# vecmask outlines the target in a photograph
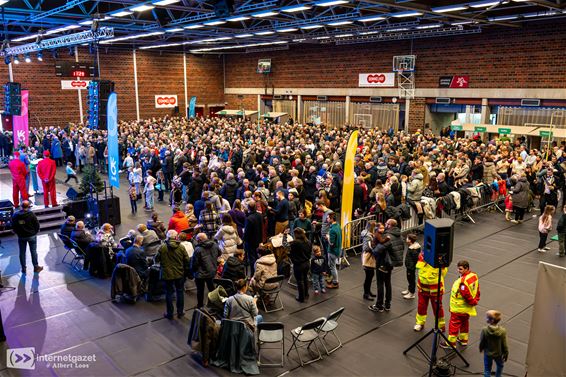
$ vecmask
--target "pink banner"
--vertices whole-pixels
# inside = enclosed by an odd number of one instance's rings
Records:
[[[21,116],[13,116],[13,125],[14,145],[15,149],[20,143],[24,143],[24,145],[29,146],[29,131],[28,114],[28,110],[29,90],[21,90]]]

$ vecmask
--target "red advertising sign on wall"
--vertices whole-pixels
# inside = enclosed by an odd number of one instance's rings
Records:
[[[61,83],[61,88],[64,90],[80,90],[87,89],[88,85],[91,82],[87,80],[86,81],[72,80],[62,80]]]
[[[359,74],[359,87],[393,87],[395,84],[395,73],[367,73],[365,74]]]
[[[158,108],[173,108],[177,106],[178,106],[178,104],[177,95],[155,95],[155,107]]]
[[[442,88],[469,88],[469,76],[467,75],[457,75],[453,76],[441,76],[439,80],[439,87]]]

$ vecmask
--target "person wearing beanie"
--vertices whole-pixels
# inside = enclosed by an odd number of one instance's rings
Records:
[[[50,199],[51,197],[51,203],[53,207],[58,206],[56,198],[56,190],[55,181],[56,169],[56,165],[55,161],[50,158],[50,153],[47,149],[43,153],[44,159],[38,163],[37,168],[37,173],[41,180],[43,188],[44,196],[44,204],[47,209],[49,207]]]

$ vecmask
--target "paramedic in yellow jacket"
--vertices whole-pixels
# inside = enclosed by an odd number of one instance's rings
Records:
[[[478,276],[474,273],[470,271],[469,262],[464,259],[457,264],[460,277],[453,284],[450,296],[450,309],[451,315],[449,325],[449,332],[448,339],[452,346],[455,346],[457,341],[463,346],[467,346],[469,337],[469,317],[477,315],[475,307],[478,303],[480,298],[480,290]],[[449,348],[451,346],[444,343],[440,345],[445,348]]]
[[[427,263],[424,259],[423,253],[421,251],[416,267],[418,271],[417,289],[418,293],[418,304],[416,318],[416,323],[414,327],[414,331],[421,331],[424,327],[427,317],[428,303],[430,301],[434,315],[436,315],[436,310],[438,289],[440,289],[440,299],[438,302],[439,307],[438,310],[438,326],[441,331],[445,331],[445,325],[444,312],[442,304],[442,296],[444,293],[444,278],[447,272],[447,267],[442,268],[440,286],[438,286],[438,275],[439,269],[434,267]]]

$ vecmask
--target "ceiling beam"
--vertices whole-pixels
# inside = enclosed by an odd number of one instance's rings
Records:
[[[562,10],[565,8],[560,5],[561,2],[560,1],[552,2],[554,1],[542,0],[532,0],[528,2],[545,7],[552,8],[550,9]]]
[[[364,0],[364,2],[377,5],[387,6],[404,10],[419,11],[428,14],[432,15],[439,16],[439,14],[432,11],[430,7],[426,5],[417,3],[399,3],[394,0]],[[504,22],[491,22],[483,18],[476,18],[468,16],[464,16],[460,14],[450,12],[452,13],[442,13],[443,16],[461,20],[470,21],[474,21],[480,23],[488,24],[492,24],[501,26],[518,28],[520,25]]]
[[[30,18],[31,21],[36,21],[71,9],[77,6],[87,2],[91,0],[69,0],[65,5],[58,7],[54,8],[50,10],[39,13],[32,16]]]

